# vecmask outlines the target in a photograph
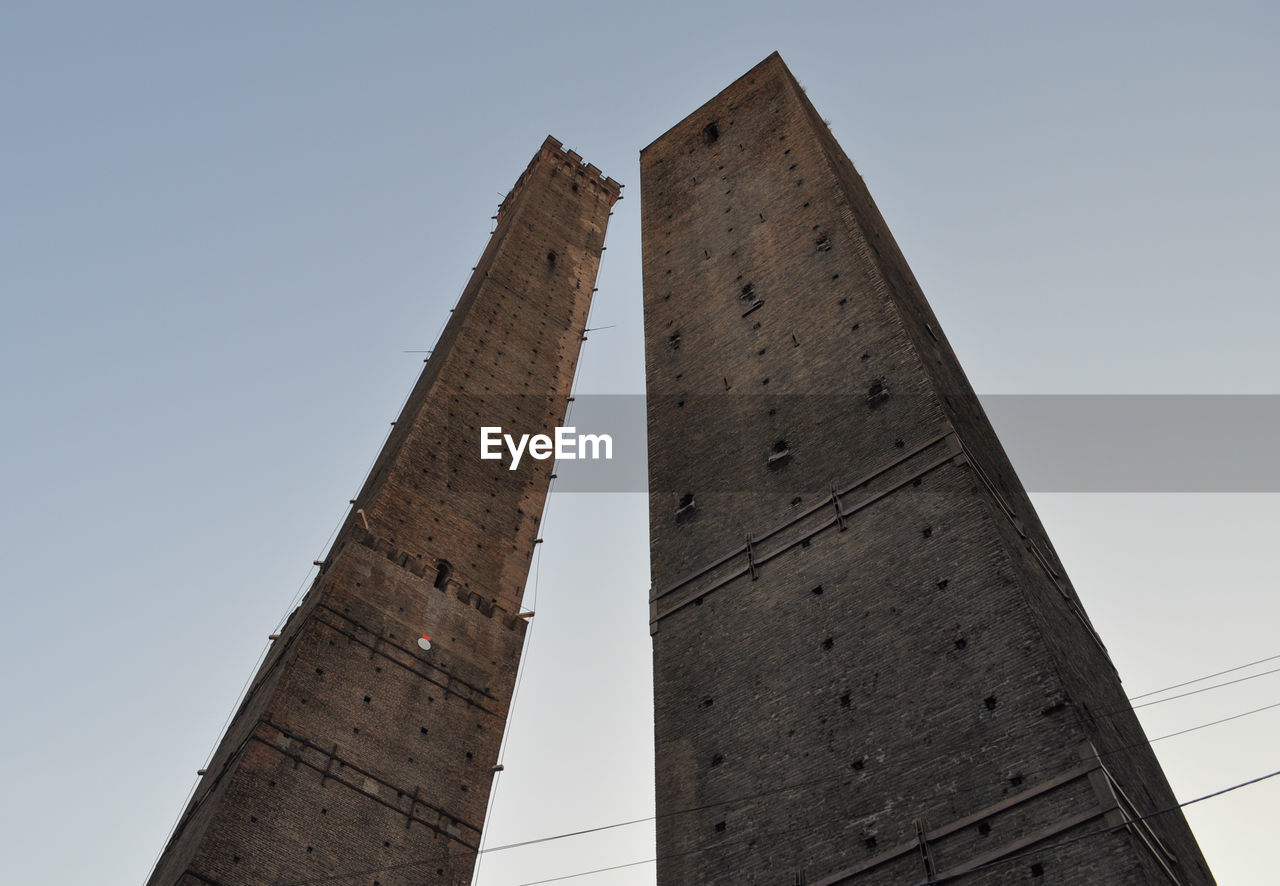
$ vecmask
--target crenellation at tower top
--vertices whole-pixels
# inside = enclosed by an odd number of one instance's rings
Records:
[[[604,176],[600,169],[593,164],[585,163],[581,155],[571,150],[565,149],[560,141],[548,135],[538,152],[500,204],[495,218],[499,219],[522,188],[527,178],[538,163],[545,160],[559,163],[573,174],[581,176],[583,180],[593,191],[597,191],[612,205],[622,198],[621,192],[624,186],[610,177]]]

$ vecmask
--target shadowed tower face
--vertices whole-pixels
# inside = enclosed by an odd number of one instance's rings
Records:
[[[515,434],[549,433],[564,418],[611,207],[621,187],[549,137],[503,203],[486,249],[313,586],[278,637],[150,879],[152,885],[297,883],[462,884],[470,881],[525,630],[519,610],[552,463],[525,457],[514,472],[506,462],[480,459],[480,427],[495,426]]]
[[[861,179],[776,53],[642,151],[644,278],[650,470],[659,883],[914,883],[960,875],[965,883],[1207,883],[1213,880],[1180,811],[1139,819],[1177,804],[1121,688],[1120,680],[938,324]]]

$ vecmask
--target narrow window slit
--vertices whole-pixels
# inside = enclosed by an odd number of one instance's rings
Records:
[[[772,469],[777,469],[783,466],[791,457],[791,452],[785,439],[779,439],[773,446],[772,451],[768,457],[767,462],[767,466]]]
[[[452,567],[446,560],[438,560],[436,566],[436,577],[433,583],[434,588],[442,590],[446,588],[452,572]]]
[[[691,517],[696,509],[696,505],[693,493],[686,493],[681,496],[675,512],[675,516],[676,522],[681,522]]]

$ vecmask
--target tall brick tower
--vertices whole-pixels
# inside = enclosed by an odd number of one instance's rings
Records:
[[[464,884],[470,880],[525,631],[520,606],[552,463],[524,457],[515,473],[503,462],[480,459],[479,428],[494,425],[520,433],[549,433],[564,417],[610,213],[622,187],[549,137],[499,208],[496,230],[314,583],[274,643],[149,881],[156,886],[179,884]]]
[[[1211,883],[1209,869],[1177,806],[1108,656],[921,291],[858,174],[776,53],[642,151],[644,274],[651,506],[659,883],[863,884],[1055,882],[1076,884]]]

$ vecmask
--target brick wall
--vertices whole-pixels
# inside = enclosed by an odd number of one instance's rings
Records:
[[[1106,830],[1175,802],[1109,661],[943,334],[864,185],[776,53],[641,152],[650,470],[659,883],[914,882],[926,878],[925,850],[936,874],[987,864],[965,882],[1160,883],[1213,881],[1180,812],[1114,831]],[[1099,830],[1104,832],[1055,848],[1049,846]]]
[[[564,417],[611,208],[621,187],[549,137],[501,206],[493,236],[309,593],[277,639],[152,876],[151,884],[283,884],[353,874],[347,881],[380,885],[469,883],[527,623],[518,616],[552,464],[526,457],[514,473],[502,462],[480,460],[479,427],[496,425],[515,433],[547,433]],[[433,638],[429,652],[416,645],[423,633]]]

